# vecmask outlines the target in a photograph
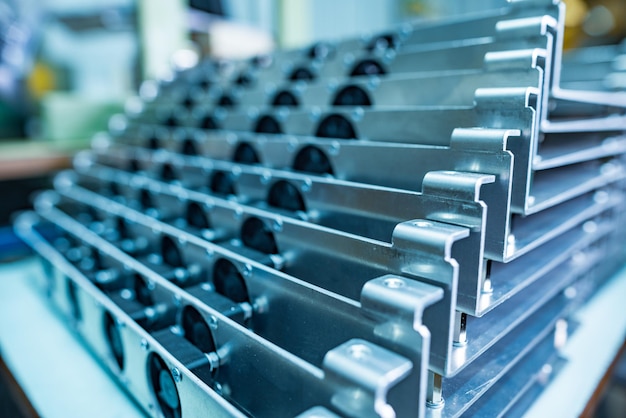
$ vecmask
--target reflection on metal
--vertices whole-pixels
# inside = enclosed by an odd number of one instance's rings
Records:
[[[167,81],[145,84],[140,99],[110,122],[110,132],[95,139],[92,150],[77,155],[73,170],[58,175],[53,190],[38,196],[34,212],[19,216],[15,231],[41,255],[49,279],[43,290],[143,409],[153,416],[366,417],[447,417],[519,413],[558,369],[560,349],[568,344],[568,316],[602,284],[602,279],[626,259],[622,239],[626,210],[626,95],[607,80],[618,80],[623,69],[611,56],[619,47],[576,52],[562,59],[563,6],[555,1],[527,0],[504,4],[502,9],[449,20],[417,23],[371,37],[328,43],[232,63],[203,62]]]

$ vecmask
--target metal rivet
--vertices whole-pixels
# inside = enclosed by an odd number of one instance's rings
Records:
[[[143,351],[148,351],[150,347],[148,341],[144,338],[143,337],[140,343],[140,346]]]
[[[175,367],[171,369],[171,371],[172,375],[175,382],[180,382],[182,379],[182,375],[178,368]]]
[[[371,355],[371,349],[364,344],[354,344],[349,347],[348,350],[349,355],[354,358],[357,359],[361,360],[366,358]]]
[[[386,278],[383,283],[386,287],[395,289],[404,287],[406,284],[403,279],[397,278]]]

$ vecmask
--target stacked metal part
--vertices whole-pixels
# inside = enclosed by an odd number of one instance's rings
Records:
[[[572,69],[560,86],[564,5],[546,0],[521,0],[492,11],[452,20],[421,22],[376,36],[314,46],[238,63],[204,62],[166,82],[143,85],[143,102],[113,120],[111,132],[95,140],[93,149],[76,157],[75,170],[57,176],[55,189],[38,197],[35,212],[20,216],[16,231],[43,257],[48,274],[45,285],[54,303],[73,320],[75,329],[148,414],[159,416],[359,417],[488,416],[521,414],[558,368],[568,317],[625,258],[623,243],[625,203],[626,97],[576,70],[592,64],[583,51],[571,56]]]

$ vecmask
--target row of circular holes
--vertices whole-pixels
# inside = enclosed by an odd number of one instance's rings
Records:
[[[150,383],[160,407],[165,416],[178,416],[173,413],[179,406],[179,401],[177,393],[173,393],[170,389],[175,388],[173,381],[170,382],[166,379],[171,379],[170,373],[162,359],[154,353],[148,356]],[[187,306],[182,310],[181,324],[185,338],[202,351],[206,353],[215,351],[215,344],[209,328],[199,312],[191,306]],[[110,312],[105,311],[102,324],[105,338],[112,356],[119,370],[124,370],[125,362],[123,343],[116,321]],[[70,307],[70,314],[75,321],[82,321],[82,315],[78,299],[76,283],[67,277],[66,291]],[[150,306],[154,304],[146,281],[137,273],[134,278],[134,289],[137,300],[145,306]],[[53,276],[51,263],[46,270],[51,280]],[[165,395],[161,394],[166,385],[170,391]],[[216,270],[224,270],[224,267],[217,267]],[[157,380],[155,370],[159,371]],[[93,252],[94,257],[99,253]],[[227,271],[232,267],[226,266]],[[222,293],[229,293],[229,291],[222,291]],[[219,293],[220,287],[216,285]]]
[[[306,206],[304,198],[296,186],[285,180],[279,180],[270,187],[267,195],[266,202],[273,207],[293,212],[306,212]],[[217,170],[213,172],[210,178],[209,183],[210,190],[217,195],[225,196],[238,195],[235,187],[236,179],[232,173]],[[142,188],[139,192],[138,200],[140,205],[143,209],[155,208],[156,206],[148,189]],[[168,163],[163,165],[162,174],[163,179],[167,181],[171,181],[175,179],[174,168]],[[120,195],[118,183],[112,182],[109,185],[109,191],[115,195]]]
[[[352,84],[344,87],[335,94],[330,102],[331,106],[372,106],[372,101],[368,94],[362,87]],[[268,101],[268,105],[279,107],[297,107],[301,105],[295,94],[288,89],[283,89],[274,94]],[[238,104],[236,99],[232,94],[224,93],[216,100],[215,105],[216,107],[230,108],[234,107]],[[196,104],[194,100],[191,96],[187,95],[180,104],[188,110],[192,109]],[[174,118],[166,119],[166,123],[170,126],[176,126],[178,121]],[[206,129],[216,129],[208,127],[211,123],[202,121],[202,126]],[[381,73],[372,70],[372,75]]]
[[[333,113],[324,117],[318,125],[313,136],[324,138],[349,139],[358,139],[354,126],[344,115]],[[268,115],[263,115],[255,121],[252,132],[270,134],[283,134],[285,133],[279,122],[275,117]],[[201,122],[198,127],[205,130],[217,130],[221,128],[212,116],[206,115]],[[169,127],[178,127],[178,121],[173,115],[164,120],[164,124]]]
[[[297,171],[319,174],[333,174],[333,170],[329,159],[324,152],[318,147],[310,145],[306,145],[296,154],[292,168]],[[246,142],[242,142],[234,149],[232,160],[235,162],[245,164],[257,164],[261,162],[259,157],[253,146]],[[199,154],[196,143],[193,139],[186,139],[182,142],[180,154],[191,156],[195,156]],[[162,180],[169,181],[175,180],[175,175],[170,164],[167,169],[162,172]],[[159,141],[155,136],[148,139],[146,146],[149,150],[159,150]],[[131,160],[130,170],[134,172],[138,171],[139,167],[136,161]]]
[[[363,59],[355,64],[348,73],[350,77],[378,75],[384,75],[386,72],[381,63],[374,59]],[[316,75],[311,68],[302,66],[294,69],[287,75],[287,80],[292,81],[312,81],[316,79]],[[368,45],[367,50],[371,51],[377,47],[379,48],[383,44],[384,49],[391,48],[395,48],[397,43],[396,39],[390,35],[383,35],[378,37]],[[243,71],[234,79],[234,85],[242,87],[249,87],[254,84],[254,80],[249,72]],[[235,102],[231,95],[224,94],[217,100],[216,105],[224,107],[234,106]],[[204,90],[208,90],[212,84],[211,80],[203,79],[198,82],[198,86]],[[189,95],[183,99],[181,104],[187,108],[191,108],[194,104],[193,100]],[[330,54],[315,54],[310,52],[309,57],[316,57],[327,56]],[[309,51],[323,50],[324,49],[328,51],[328,48],[320,48],[314,45]],[[253,57],[252,62],[262,62],[261,57]],[[290,105],[288,102],[282,105]]]

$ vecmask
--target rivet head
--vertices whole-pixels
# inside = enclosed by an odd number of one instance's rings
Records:
[[[401,278],[397,278],[393,277],[395,278],[388,278],[383,281],[384,285],[389,288],[396,289],[404,287],[407,284]]]
[[[149,349],[149,344],[147,340],[146,339],[142,339],[140,343],[141,349],[144,351],[148,351]]]

